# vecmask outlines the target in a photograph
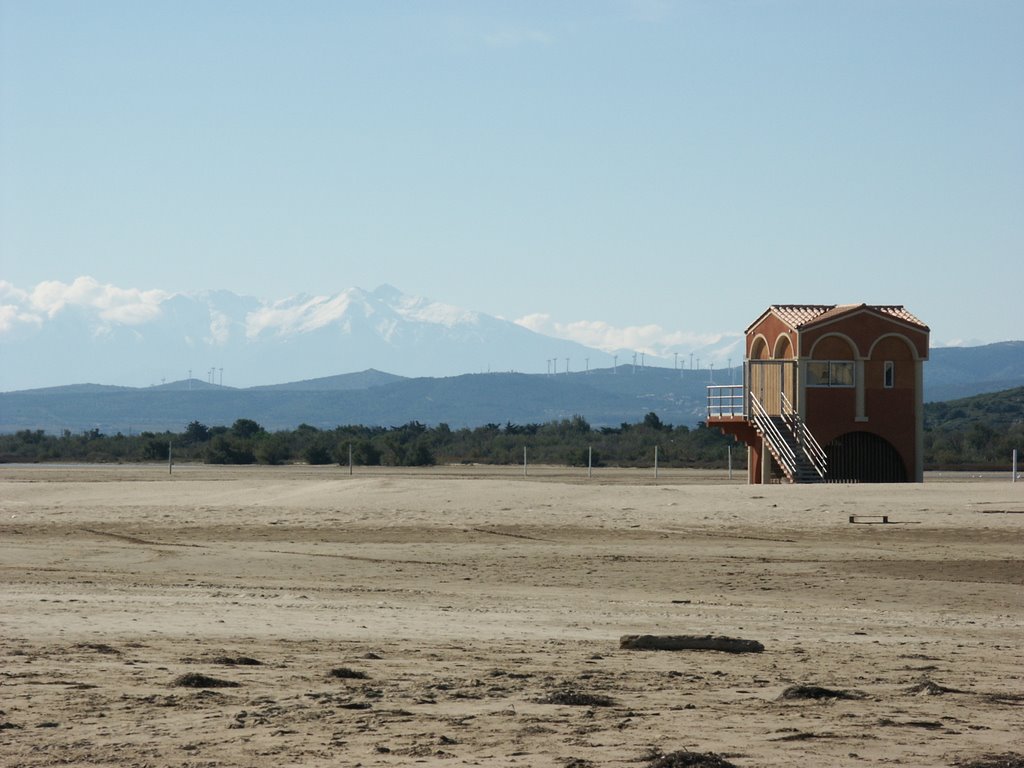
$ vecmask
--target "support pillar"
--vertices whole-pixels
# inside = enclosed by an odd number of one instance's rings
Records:
[[[914,482],[923,482],[924,432],[924,407],[923,362],[920,358],[914,360],[915,414]]]
[[[854,360],[855,372],[855,421],[860,422],[865,422],[869,420],[866,414],[866,402],[865,373],[866,365],[864,359],[859,358]]]

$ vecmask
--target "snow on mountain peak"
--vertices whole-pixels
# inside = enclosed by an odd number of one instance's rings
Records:
[[[355,286],[332,295],[299,294],[273,302],[224,290],[172,293],[156,290],[122,289],[84,276],[68,284],[51,281],[24,291],[0,280],[0,343],[5,365],[0,367],[0,390],[44,386],[89,380],[136,385],[152,384],[213,365],[229,373],[232,386],[273,381],[286,369],[295,380],[372,367],[403,375],[447,375],[486,370],[540,371],[555,356],[591,367],[612,363],[615,358],[593,343],[602,336],[630,342],[633,350],[655,348],[653,338],[662,329],[643,327],[622,338],[608,328],[561,326],[547,318],[515,323],[426,298],[408,295],[387,284],[369,292]]]
[[[344,291],[334,296],[298,296],[276,302],[268,306],[263,306],[247,314],[245,323],[246,327],[246,336],[251,339],[255,339],[265,332],[272,332],[279,336],[310,332],[344,319],[352,303],[352,298],[349,291]]]
[[[411,321],[437,324],[450,328],[460,325],[479,323],[479,314],[474,312],[450,305],[418,298],[404,297],[402,302],[394,308],[396,312]]]
[[[404,294],[391,286],[384,285],[369,293],[358,288],[347,289],[334,296],[295,296],[262,306],[248,313],[245,323],[247,338],[254,339],[267,332],[280,337],[311,332],[336,324],[347,332],[351,330],[352,322],[359,317],[374,318],[373,324],[384,339],[392,338],[402,323],[426,323],[452,328],[465,324],[479,324],[479,314],[458,307]]]

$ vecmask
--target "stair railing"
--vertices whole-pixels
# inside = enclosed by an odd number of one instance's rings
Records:
[[[795,477],[796,469],[796,455],[775,422],[755,395],[751,391],[749,395],[754,423],[764,438],[775,457],[791,480]]]
[[[799,414],[793,407],[785,393],[781,392],[781,399],[783,415],[795,439],[817,474],[824,480],[827,472],[827,456],[815,437]]]

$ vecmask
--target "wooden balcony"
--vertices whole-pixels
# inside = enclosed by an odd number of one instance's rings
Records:
[[[724,422],[747,421],[747,399],[745,385],[713,385],[707,387],[707,424]]]

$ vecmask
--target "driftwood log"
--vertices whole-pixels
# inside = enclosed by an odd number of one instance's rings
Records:
[[[682,650],[711,650],[732,653],[758,653],[764,651],[764,646],[758,641],[721,636],[667,635],[663,636],[647,635],[625,635],[620,638],[620,649],[677,651]]]

